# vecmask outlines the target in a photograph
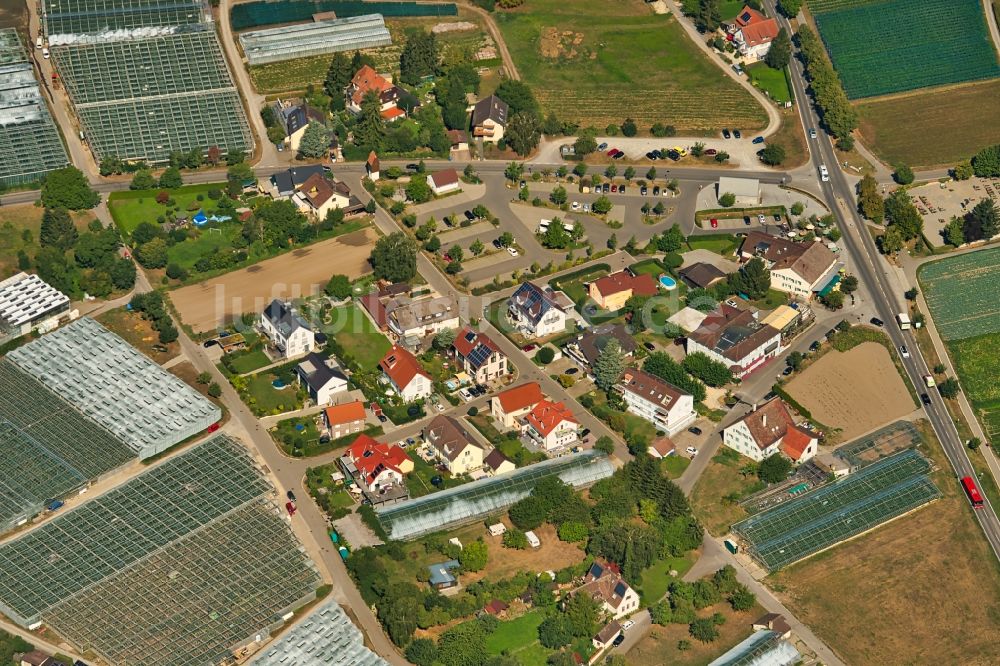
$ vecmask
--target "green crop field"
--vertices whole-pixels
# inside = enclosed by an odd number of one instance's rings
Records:
[[[554,111],[558,117],[601,128],[631,116],[644,131],[657,122],[675,126],[681,131],[710,132],[726,126],[755,131],[768,122],[764,109],[691,42],[673,15],[655,15],[641,0],[631,0],[610,4],[601,0],[578,0],[570,4],[559,0],[532,0],[526,11],[500,12],[494,15],[522,79],[531,86],[545,111]]]
[[[815,0],[808,4],[848,96],[853,99],[883,95],[932,86],[1000,77],[1000,70],[979,0]]]

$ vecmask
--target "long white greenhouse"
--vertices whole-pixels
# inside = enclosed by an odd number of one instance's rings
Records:
[[[391,37],[381,14],[370,14],[361,16],[319,21],[254,31],[240,34],[239,39],[249,64],[256,65],[336,52],[380,47],[392,44]]]

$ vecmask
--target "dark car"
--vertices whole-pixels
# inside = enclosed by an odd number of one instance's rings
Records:
[[[579,368],[572,367],[568,368],[564,374],[571,375],[577,374],[579,370],[577,369]]]
[[[498,249],[502,248],[502,244],[499,238],[493,240],[493,245]]]
[[[387,422],[387,418],[384,414],[380,414],[376,416],[380,422],[383,423]]]
[[[579,434],[580,439],[584,439],[587,437],[591,434],[591,430],[588,428],[584,428]]]
[[[612,159],[618,160],[623,158],[626,154],[622,151],[618,150],[612,157]]]
[[[658,185],[653,187],[653,195],[655,196],[659,196],[661,191],[659,186]]]
[[[519,186],[522,189],[526,187],[526,181],[522,180],[521,179]]]
[[[411,437],[406,439],[406,442],[408,446],[412,446],[416,444],[416,440]]]
[[[464,216],[465,216],[467,220],[472,221],[476,219],[476,217],[474,213],[470,210],[466,210],[465,212],[464,210]]]
[[[645,154],[646,158],[650,160],[654,160],[654,161],[659,158],[651,151]]]
[[[438,475],[434,475],[430,480],[431,484],[435,486],[439,486],[443,484],[444,482],[443,477],[442,477]]]
[[[645,196],[646,195],[648,194],[648,189],[646,186],[642,186],[640,189],[640,194]]]
[[[203,346],[204,348],[208,348],[218,344],[218,340],[216,339],[211,339],[204,342],[203,341]]]
[[[696,427],[690,427],[689,429],[688,427],[688,432],[695,435],[700,435],[702,434],[702,430],[700,428]]]
[[[610,192],[610,184],[608,183],[604,183],[603,186],[603,190],[602,190],[605,194]]]
[[[296,501],[296,497],[293,491],[289,489],[286,493],[286,495],[287,499],[293,502]]]
[[[648,350],[653,352],[656,348],[654,344],[648,341],[643,343],[644,347]]]
[[[752,141],[752,144],[763,144],[765,139],[761,136],[757,136],[759,137],[755,137]]]
[[[609,145],[605,142],[603,142],[597,146],[597,150],[601,152],[605,151]]]
[[[782,372],[782,375],[787,376],[791,374],[794,370],[791,366],[787,366]]]
[[[681,157],[679,152],[675,150],[671,149],[671,150],[667,152],[667,157],[674,161],[679,161],[680,157]]]
[[[717,154],[717,150],[712,148],[709,148],[704,151],[703,155],[713,156]]]
[[[884,322],[880,319],[876,317],[873,317],[870,319],[870,323],[878,327],[882,327],[884,326]]]
[[[811,351],[815,351],[819,349],[820,347],[820,341],[817,340],[812,343],[809,347],[810,352]]]
[[[744,216],[743,220],[745,225],[749,226],[750,224],[751,226],[751,220],[750,216]]]
[[[625,639],[625,635],[621,633],[614,639],[613,644],[614,648],[619,646],[623,643]]]
[[[737,139],[741,139],[741,133],[738,129],[734,129],[732,133],[734,138]]]
[[[656,159],[660,159],[663,157],[663,153],[659,150],[657,149],[652,151],[652,153],[655,157]]]
[[[928,394],[926,393],[922,393],[921,396],[921,400],[924,405],[930,405],[931,402]]]
[[[625,194],[626,192],[626,186],[624,185],[620,185],[618,191],[619,194]]]
[[[727,129],[722,129],[722,134],[725,139],[730,139],[731,137],[730,131]]]
[[[780,214],[777,213],[773,215],[775,222],[779,222],[779,224],[782,220],[782,218]]]

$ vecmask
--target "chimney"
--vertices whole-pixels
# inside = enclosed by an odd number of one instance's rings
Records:
[[[767,424],[767,414],[763,412],[762,417],[762,427],[766,428]]]
[[[757,408],[757,404],[755,401],[752,406],[751,412],[755,412]]]

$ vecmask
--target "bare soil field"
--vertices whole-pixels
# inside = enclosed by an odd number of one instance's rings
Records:
[[[997,664],[996,632],[1000,625],[1000,571],[937,443],[932,440],[928,449],[939,470],[932,477],[945,496],[918,511],[887,524],[866,535],[786,568],[766,581],[803,622],[807,624],[849,664],[955,664],[978,665]],[[943,630],[958,621],[962,631]]]
[[[182,321],[196,332],[206,332],[225,324],[234,316],[247,312],[259,313],[273,298],[296,298],[317,293],[326,285],[332,274],[339,273],[354,279],[371,272],[368,260],[371,248],[377,235],[373,228],[369,228],[317,243],[195,285],[190,285],[170,292],[170,298]]]
[[[133,346],[158,364],[163,364],[176,356],[180,351],[179,343],[175,341],[166,345],[160,345],[158,334],[152,327],[151,323],[136,312],[129,312],[123,308],[119,308],[105,312],[98,316],[97,320],[110,330],[120,336]],[[164,347],[168,350],[164,352],[153,349],[153,345]]]
[[[547,523],[534,531],[541,542],[540,548],[520,550],[505,548],[502,544],[502,537],[491,537],[481,523],[460,531],[455,535],[465,544],[482,536],[488,547],[488,563],[482,571],[463,573],[461,582],[464,586],[485,578],[493,580],[509,577],[523,571],[540,572],[550,570],[555,571],[583,561],[585,554],[578,544],[563,542],[558,539],[555,529]],[[508,522],[508,529],[512,529]]]
[[[665,626],[653,625],[651,629],[626,655],[626,664],[638,666],[680,666],[705,664],[720,656],[752,633],[751,623],[766,612],[761,606],[757,605],[745,612],[735,612],[726,601],[698,612],[698,617],[710,617],[716,612],[720,613],[726,620],[719,628],[719,637],[711,643],[704,643],[691,638],[688,624],[670,624]],[[680,640],[688,640],[691,648],[681,651],[677,647]]]
[[[883,346],[873,342],[865,342],[846,352],[831,350],[788,383],[784,388],[800,404],[811,412],[814,419],[830,427],[840,429],[843,440],[850,440],[883,424],[910,414],[914,408],[906,386],[899,375],[887,350]]]

